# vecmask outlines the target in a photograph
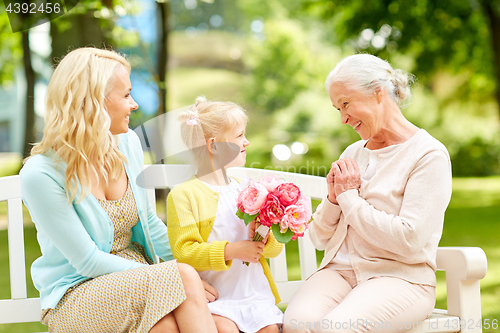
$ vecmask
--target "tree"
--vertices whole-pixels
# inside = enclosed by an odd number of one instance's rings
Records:
[[[34,102],[34,90],[36,78],[36,74],[32,66],[28,31],[23,29],[34,25],[39,18],[37,17],[30,17],[28,13],[24,13],[21,11],[19,15],[9,14],[9,21],[7,21],[5,15],[0,20],[0,39],[2,47],[6,46],[2,55],[1,71],[3,73],[0,77],[0,84],[6,81],[12,81],[14,73],[20,59],[19,55],[21,55],[26,81],[25,112],[25,129],[23,151],[22,150],[23,157],[27,157],[31,149],[30,142],[33,142],[35,137],[34,126],[35,121]],[[18,33],[14,33],[11,31],[18,31],[24,30]],[[1,9],[6,9],[3,5]],[[5,57],[5,53],[9,54]]]
[[[111,0],[100,1],[92,0],[81,0],[78,5],[66,14],[50,22],[50,32],[52,43],[51,63],[55,66],[63,56],[67,54],[70,50],[87,46],[104,47],[108,48],[113,47],[115,43],[112,38],[113,20],[110,18],[113,12],[113,5]],[[100,12],[110,13],[103,17]]]
[[[19,64],[22,57],[21,36],[20,34],[13,34],[9,22],[7,15],[0,15],[0,47],[1,45],[0,54],[0,85],[1,85],[7,82],[12,82],[14,78],[14,74],[17,66]],[[5,13],[5,8],[2,1],[0,4],[0,13]]]
[[[369,52],[384,58],[390,58],[396,51],[411,55],[415,62],[413,72],[426,83],[432,75],[441,70],[449,70],[466,74],[467,78],[459,91],[462,98],[473,98],[481,101],[494,96],[500,106],[500,0],[478,0],[474,1],[460,0],[374,0],[370,1],[358,0],[310,0],[304,4],[305,11],[321,17],[331,28],[327,34],[331,41],[350,42],[355,49]]]
[[[248,91],[251,100],[257,101],[267,113],[286,107],[291,103],[299,92],[307,88],[311,80],[311,56],[308,48],[306,35],[297,22],[288,20],[267,20],[263,32],[266,38],[261,42],[256,42],[253,52],[248,61],[252,74],[253,79]]]
[[[21,31],[22,37],[23,59],[24,69],[27,86],[25,101],[25,130],[23,150],[22,153],[24,158],[30,155],[31,149],[31,143],[35,142],[36,138],[35,125],[35,111],[34,98],[35,90],[36,74],[32,67],[31,56],[31,52],[29,42],[29,31]]]

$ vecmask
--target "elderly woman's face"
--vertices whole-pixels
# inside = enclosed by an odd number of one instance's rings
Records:
[[[114,135],[128,132],[129,116],[132,111],[138,108],[137,104],[130,95],[131,88],[130,76],[125,66],[119,65],[115,72],[114,83],[112,88],[108,95],[106,96],[105,107],[111,119],[110,132]]]
[[[344,85],[335,81],[331,86],[329,92],[333,107],[340,112],[342,124],[350,125],[360,136],[364,140],[368,140],[378,133],[380,119],[379,115],[380,105],[376,94],[370,95],[366,95],[354,90],[348,88]]]

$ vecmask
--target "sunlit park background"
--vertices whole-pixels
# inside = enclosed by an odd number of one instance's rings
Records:
[[[41,139],[44,93],[54,65],[68,50],[89,45],[112,47],[126,54],[132,64],[132,95],[141,106],[131,117],[132,129],[157,115],[194,103],[196,96],[203,95],[210,100],[228,100],[242,105],[249,113],[247,166],[283,170],[323,176],[345,147],[360,138],[351,128],[341,125],[338,112],[332,107],[323,85],[327,74],[342,57],[359,52],[372,53],[390,61],[391,65],[416,74],[412,103],[402,111],[409,120],[426,130],[446,145],[452,158],[454,180],[452,201],[447,212],[441,246],[480,246],[488,255],[488,273],[482,284],[482,318],[500,319],[500,143],[500,0],[369,0],[156,0],[80,0],[79,4],[66,15],[23,32],[12,33],[4,6],[0,2],[0,176],[17,174],[31,143]],[[6,220],[6,206],[2,203],[0,207],[0,298],[9,298]],[[34,226],[25,210],[27,267],[40,254]],[[45,329],[42,324],[0,325],[0,332],[26,332]],[[290,275],[298,279],[297,251],[292,244],[288,250]],[[439,274],[437,307],[446,307],[444,275]],[[145,156],[152,162],[168,162],[168,156]],[[28,277],[31,298],[38,295]]]

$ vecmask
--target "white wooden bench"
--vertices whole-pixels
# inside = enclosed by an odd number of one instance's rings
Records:
[[[485,276],[487,268],[486,256],[480,248],[470,247],[439,247],[437,257],[437,269],[446,271],[447,301],[447,310],[436,309],[431,317],[421,323],[411,323],[410,332],[459,332],[462,323],[462,333],[481,333],[481,312],[480,281]],[[0,324],[40,321],[40,303],[38,298],[27,298],[22,217],[22,208],[19,176],[0,177],[0,201],[8,201],[9,262],[10,262],[11,299],[0,300]],[[288,303],[294,293],[308,276],[317,269],[316,252],[306,232],[305,237],[298,239],[301,281],[289,281],[288,277],[285,250],[276,258],[270,260],[272,273],[277,285],[283,304]],[[326,194],[326,186],[325,179],[321,177],[260,169],[242,168],[230,168],[227,174],[240,178],[246,176],[258,181],[263,175],[273,175],[297,184],[305,195],[312,199],[321,200]],[[148,193],[151,203],[155,206],[154,188],[170,188],[184,180],[186,176],[186,167],[177,165],[152,165],[146,167],[143,176],[138,182],[142,186],[149,189]]]
[[[20,177],[18,176],[0,177],[0,201],[7,201],[8,237],[10,282],[11,299],[0,299],[0,324],[31,322],[36,322],[40,320],[41,307],[39,298],[27,298],[26,276],[25,263],[24,240],[21,194]],[[6,274],[5,269],[1,274]]]

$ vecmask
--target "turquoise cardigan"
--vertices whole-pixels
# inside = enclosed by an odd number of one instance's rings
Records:
[[[140,267],[145,265],[110,254],[114,236],[114,229],[112,221],[93,195],[89,194],[78,204],[78,195],[69,205],[65,188],[65,176],[66,164],[61,160],[58,165],[56,152],[52,150],[44,154],[36,155],[27,161],[20,172],[21,180],[22,198],[30,213],[37,230],[37,238],[43,255],[35,261],[30,269],[34,284],[40,293],[42,309],[55,307],[68,288],[88,279],[111,273]],[[133,131],[129,129],[128,133],[119,135],[119,149],[126,156],[128,163],[125,167],[135,199],[139,216],[139,223],[132,228],[133,234],[132,241],[142,244],[150,257],[157,263],[157,255],[164,260],[173,260],[166,226],[156,215],[149,203],[146,190],[137,185],[137,179],[143,169],[143,153],[139,139]],[[78,187],[78,194],[82,189]]]

